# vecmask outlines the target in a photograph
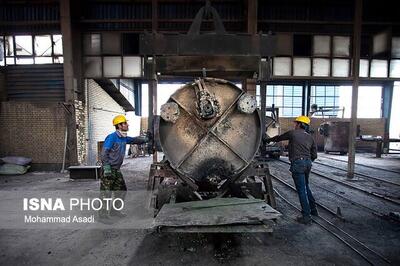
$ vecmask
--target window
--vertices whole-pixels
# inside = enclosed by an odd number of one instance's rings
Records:
[[[340,106],[339,105],[339,86],[311,86],[310,103],[312,105],[317,105],[318,112],[315,113],[314,116],[322,116],[337,117],[339,113]]]
[[[42,35],[26,35],[4,36],[0,36],[0,50],[1,54],[0,59],[0,66],[19,64],[42,64],[63,63],[62,39],[62,35],[55,35],[46,34]]]
[[[294,117],[298,116],[302,114],[302,92],[303,86],[296,86],[274,85],[268,85],[266,93],[266,106],[271,108],[274,103],[274,106],[279,108],[280,116],[285,117]],[[257,86],[257,100],[260,105],[260,88],[261,87]]]

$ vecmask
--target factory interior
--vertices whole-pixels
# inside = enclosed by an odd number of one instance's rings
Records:
[[[353,0],[1,0],[0,8],[0,265],[400,265],[400,21],[396,1]]]

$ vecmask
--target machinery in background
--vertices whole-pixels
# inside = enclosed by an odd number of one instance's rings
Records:
[[[336,106],[319,106],[316,104],[312,104],[311,106],[311,110],[309,113],[309,115],[310,117],[314,115],[324,117],[337,117],[337,114],[334,112],[341,112],[342,114],[342,118],[344,118],[345,107],[341,108],[340,108]]]
[[[273,105],[271,106],[273,107],[267,107],[266,110],[266,120],[265,124],[266,132],[266,136],[267,138],[271,138],[281,134],[281,128],[279,122],[279,108],[278,108]],[[266,154],[271,158],[278,159],[283,153],[283,147],[281,143],[277,143],[271,142],[273,143],[267,143],[262,145],[265,145]]]
[[[326,153],[335,152],[344,155],[348,153],[349,140],[349,136],[350,122],[342,121],[332,121],[330,122],[326,122],[321,124],[318,130],[320,134],[324,136],[324,152]]]

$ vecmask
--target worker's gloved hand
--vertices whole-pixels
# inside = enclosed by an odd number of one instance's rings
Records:
[[[134,144],[140,144],[138,145],[143,144],[144,144],[148,142],[148,140],[147,136],[137,136],[139,137],[135,137]]]
[[[110,165],[104,165],[103,167],[103,171],[104,177],[111,177],[112,175],[112,170]]]

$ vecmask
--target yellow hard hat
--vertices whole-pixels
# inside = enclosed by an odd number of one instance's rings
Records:
[[[295,122],[300,122],[305,124],[310,125],[310,121],[309,117],[305,116],[298,116],[295,120]]]
[[[125,116],[123,115],[120,115],[116,116],[113,120],[113,126],[114,126],[121,123],[127,122],[127,120]]]

